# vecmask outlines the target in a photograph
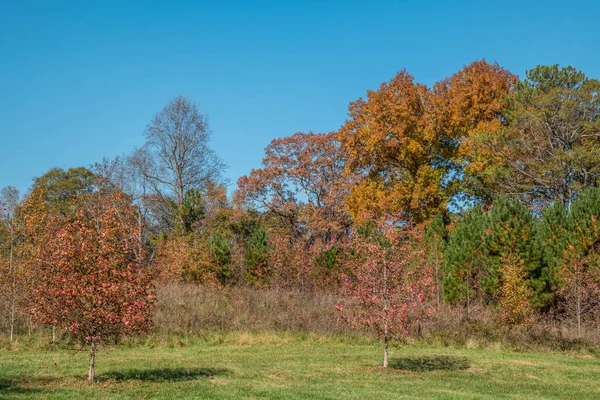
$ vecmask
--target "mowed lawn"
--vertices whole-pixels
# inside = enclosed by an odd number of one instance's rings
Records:
[[[0,350],[0,398],[19,399],[281,399],[402,399],[428,398],[441,399],[600,399],[600,361],[592,356],[542,353],[521,353],[487,350],[405,346],[391,348],[391,368],[385,370],[379,366],[381,356],[379,346],[372,344],[344,344],[337,340],[302,339],[291,337],[241,335],[238,339],[218,344],[200,342],[182,347],[157,346],[153,348],[145,346],[101,349],[97,357],[97,383],[90,387],[85,381],[88,357],[85,351],[57,350]]]

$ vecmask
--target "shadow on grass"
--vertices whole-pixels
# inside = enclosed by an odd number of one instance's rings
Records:
[[[28,380],[24,382],[20,380],[0,377],[0,399],[3,395],[18,394],[31,394],[41,392],[41,389],[33,387],[38,384],[46,384],[51,380],[42,379]]]
[[[102,374],[101,379],[110,379],[118,381],[136,380],[149,382],[172,381],[188,381],[203,378],[208,378],[221,375],[226,375],[230,373],[228,369],[208,368],[159,368],[157,369],[134,369],[123,371],[115,371]]]
[[[412,357],[391,359],[389,363],[390,367],[395,369],[402,370],[420,372],[442,370],[450,371],[459,370],[465,370],[469,368],[470,364],[469,360],[463,357],[447,356],[433,356],[431,357]]]

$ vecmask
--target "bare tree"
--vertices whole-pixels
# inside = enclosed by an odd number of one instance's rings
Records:
[[[145,132],[146,142],[144,146],[136,151],[133,157],[134,163],[148,184],[164,203],[168,204],[170,199],[174,200],[176,207],[180,208],[184,203],[186,192],[193,189],[202,190],[207,186],[208,182],[217,182],[221,180],[225,164],[209,146],[210,134],[207,117],[199,112],[198,107],[188,98],[178,95],[161,110],[147,127]]]

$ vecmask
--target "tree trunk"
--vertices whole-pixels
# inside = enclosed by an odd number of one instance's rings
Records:
[[[436,244],[435,249],[435,264],[436,296],[436,302],[437,310],[439,310],[441,306],[441,284],[440,280],[439,255],[438,249]]]
[[[15,316],[15,312],[14,297],[11,305],[10,322],[10,341],[11,343],[14,339],[14,334]]]
[[[12,275],[11,296],[10,322],[10,341],[12,342],[14,339],[15,312],[16,294],[16,271],[14,265],[14,243],[13,239],[12,222],[11,227],[10,238],[11,242],[10,247],[10,252],[9,267]]]
[[[90,351],[90,360],[89,364],[88,381],[90,383],[94,383],[95,375],[95,354],[96,350],[94,341],[91,342]]]
[[[582,336],[581,329],[582,309],[582,302],[581,295],[579,289],[579,287],[577,287],[576,308],[577,326],[578,336],[579,340]]]
[[[388,343],[388,339],[387,335],[385,336],[384,337],[384,352],[383,367],[386,368],[388,367],[389,355]]]

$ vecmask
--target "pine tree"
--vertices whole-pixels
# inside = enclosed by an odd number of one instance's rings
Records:
[[[481,207],[475,207],[465,213],[454,229],[449,235],[448,245],[444,254],[445,261],[445,274],[442,285],[444,299],[451,303],[463,302],[466,307],[467,317],[475,295],[479,292],[479,277],[485,262],[486,253],[484,243],[484,237],[486,225],[485,216]]]
[[[568,216],[568,225],[571,237],[569,245],[565,250],[562,264],[559,270],[559,293],[563,301],[565,311],[576,320],[578,335],[582,336],[582,320],[594,309],[594,303],[600,294],[600,198],[600,188],[591,188],[583,191],[573,203]]]
[[[211,260],[215,269],[217,279],[218,279],[221,284],[227,284],[231,279],[233,274],[233,270],[231,262],[231,247],[228,240],[218,232],[211,235],[208,240],[209,242],[211,256]]]
[[[600,190],[596,188],[590,188],[581,192],[568,210],[564,203],[559,201],[543,210],[540,226],[540,236],[544,249],[542,263],[553,289],[552,298],[557,298],[562,306],[563,311],[575,320],[579,335],[581,335],[583,318],[593,309],[594,301],[600,293],[600,244],[600,225],[598,221],[600,217]]]
[[[539,267],[539,257],[535,242],[536,233],[535,228],[535,219],[531,212],[517,199],[504,196],[500,196],[494,200],[492,207],[487,217],[487,225],[485,241],[489,257],[487,264],[488,268],[481,280],[482,288],[486,295],[493,299],[502,284],[502,260],[510,257],[522,260],[527,279],[535,280],[540,276]]]
[[[571,240],[571,236],[568,224],[568,218],[566,206],[561,202],[558,201],[553,204],[543,209],[541,217],[538,223],[538,240],[537,246],[540,250],[540,275],[534,286],[535,292],[534,303],[539,307],[546,309],[554,304],[556,299],[556,289],[558,286],[559,273],[565,252]]]
[[[268,251],[269,244],[267,231],[261,226],[258,226],[253,232],[247,244],[246,251],[246,256],[247,278],[249,285],[258,286],[268,283],[271,272],[268,263]]]

